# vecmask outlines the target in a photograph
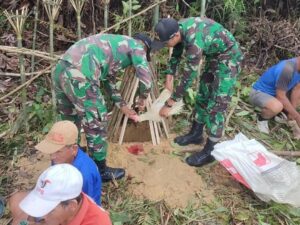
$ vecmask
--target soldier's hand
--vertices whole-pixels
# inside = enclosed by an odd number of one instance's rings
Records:
[[[171,93],[173,90],[173,81],[174,79],[173,75],[168,74],[167,76],[166,74],[165,88],[169,90]]]
[[[132,109],[130,108],[126,105],[126,106],[121,107],[121,109],[122,113],[123,113],[129,118],[135,121],[136,123],[138,120],[138,116],[136,112]]]
[[[160,111],[159,114],[159,115],[163,117],[167,117],[168,116],[171,109],[171,108],[164,106],[163,106]]]
[[[138,108],[139,112],[141,112],[145,111],[146,101],[146,99],[140,98],[138,100]]]

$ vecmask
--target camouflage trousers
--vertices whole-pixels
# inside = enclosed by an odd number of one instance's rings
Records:
[[[58,113],[60,114],[62,120],[69,120],[74,122],[80,131],[82,125],[86,135],[88,148],[92,153],[93,158],[97,161],[100,161],[106,158],[107,152],[107,128],[108,124],[107,115],[107,110],[103,96],[100,90],[100,86],[94,82],[90,82],[80,71],[74,68],[68,63],[62,60],[60,60],[55,69],[54,82]]]
[[[241,63],[243,56],[237,45],[235,45],[227,52],[214,57],[206,57],[206,63],[203,74],[200,79],[199,90],[196,97],[195,114],[195,118],[198,123],[205,124],[209,137],[216,139],[220,139],[223,134],[226,110],[234,92],[234,87],[241,69]]]

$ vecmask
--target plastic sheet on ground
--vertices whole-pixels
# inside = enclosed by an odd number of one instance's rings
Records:
[[[300,207],[300,168],[294,163],[277,156],[269,151],[260,143],[254,139],[249,140],[246,136],[241,133],[238,133],[233,140],[225,141],[216,145],[212,155],[231,173],[234,178],[247,187],[255,192],[256,195],[262,200],[267,202],[271,200],[281,203],[286,203],[296,207]]]

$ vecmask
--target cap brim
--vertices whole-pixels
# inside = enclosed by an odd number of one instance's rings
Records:
[[[166,46],[166,42],[159,41],[157,40],[153,40],[151,44],[151,51],[157,51]]]
[[[42,199],[37,195],[35,190],[33,190],[21,201],[19,205],[22,210],[27,214],[33,217],[42,217],[46,215],[52,211],[60,202],[61,201],[51,201],[43,199]]]
[[[61,145],[49,142],[50,141],[44,140],[42,141],[34,147],[37,149],[37,150],[43,153],[47,154],[51,154],[56,152],[65,146],[66,145]]]

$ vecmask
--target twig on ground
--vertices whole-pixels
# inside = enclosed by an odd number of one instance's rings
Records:
[[[19,77],[21,76],[20,73],[14,73],[4,72],[0,72],[0,76],[6,76],[15,77]],[[25,73],[25,76],[30,76],[38,74],[40,71],[35,71],[37,72]],[[49,73],[52,71],[50,70],[49,70],[44,73]]]
[[[237,94],[237,100],[236,105],[234,105],[232,109],[230,111],[226,119],[225,126],[225,128],[228,127],[228,126],[230,119],[234,112],[236,108],[237,107],[240,100],[240,92],[238,89]]]
[[[40,76],[47,73],[45,72],[49,70],[51,66],[50,66],[41,71],[35,76],[27,81],[23,84],[17,87],[17,88],[5,95],[0,98],[0,102],[2,101],[6,98],[10,96],[18,91],[28,85]]]
[[[53,57],[49,56],[51,55],[45,52],[34,50],[26,48],[23,47],[23,48],[18,49],[17,47],[7,46],[0,45],[0,50],[3,51],[14,53],[21,54],[30,55],[34,55],[45,59],[51,61],[56,61],[61,57],[58,55],[53,55]]]

